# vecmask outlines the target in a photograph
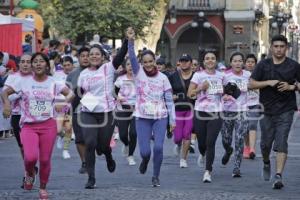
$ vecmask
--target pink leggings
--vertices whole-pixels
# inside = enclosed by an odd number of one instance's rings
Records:
[[[191,111],[176,111],[176,126],[174,130],[174,143],[177,144],[181,144],[182,140],[190,140],[193,127],[193,112]]]
[[[53,118],[43,122],[27,124],[25,123],[21,130],[21,141],[23,145],[24,153],[24,158],[25,170],[30,174],[34,174],[34,168],[39,158],[40,164],[40,183],[46,185],[50,174],[51,166],[51,156],[57,133],[57,127],[56,122]]]

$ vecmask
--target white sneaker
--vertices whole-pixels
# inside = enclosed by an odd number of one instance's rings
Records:
[[[64,145],[64,142],[63,137],[59,136],[58,135],[56,146],[58,149],[62,149]]]
[[[129,146],[127,146],[123,145],[122,148],[122,152],[123,156],[126,156],[124,157],[128,156],[129,152]]]
[[[129,165],[132,166],[136,165],[136,163],[133,156],[128,156],[127,159]]]
[[[188,167],[187,162],[185,159],[180,159],[180,168],[187,168]]]
[[[180,155],[181,147],[182,146],[176,145],[175,145],[173,149],[173,152],[175,156],[179,156]]]
[[[203,177],[203,182],[206,183],[211,183],[211,175],[209,171],[207,170],[206,170]]]
[[[120,140],[119,133],[114,133],[113,138],[115,140],[119,140],[119,138]]]
[[[71,157],[68,150],[63,150],[62,155],[63,159],[70,159]]]
[[[205,162],[205,158],[206,160],[205,156],[203,156],[200,154],[197,160],[197,163],[200,168],[204,168]]]

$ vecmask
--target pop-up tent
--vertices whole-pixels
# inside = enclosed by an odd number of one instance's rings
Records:
[[[33,53],[35,50],[35,31],[34,22],[32,21],[18,18],[7,15],[1,15],[0,13],[0,51],[8,52],[8,53],[13,55],[18,56],[22,55],[23,51],[22,50],[22,32],[32,32],[34,36],[32,42],[33,40],[32,48],[33,46]]]

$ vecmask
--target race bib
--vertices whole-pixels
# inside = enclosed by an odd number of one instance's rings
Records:
[[[209,87],[207,92],[212,95],[215,94],[222,94],[223,92],[223,85],[217,81],[211,81],[213,80],[209,81]]]
[[[241,91],[247,91],[248,89],[247,82],[242,80],[235,80],[235,82]]]
[[[147,115],[156,115],[159,111],[160,107],[159,104],[158,104],[154,102],[146,102],[144,105],[144,113]]]
[[[30,115],[36,117],[47,116],[51,116],[52,109],[51,102],[45,101],[30,100],[29,105],[29,109]]]
[[[249,99],[255,99],[259,98],[259,92],[256,90],[249,90],[248,95]]]

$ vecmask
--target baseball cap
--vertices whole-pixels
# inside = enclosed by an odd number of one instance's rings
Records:
[[[188,54],[183,54],[180,58],[179,60],[180,62],[183,61],[192,61],[192,57]]]

